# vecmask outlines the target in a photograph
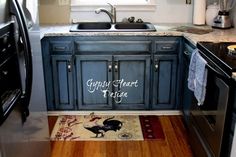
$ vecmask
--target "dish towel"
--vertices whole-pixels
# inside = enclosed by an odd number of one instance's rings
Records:
[[[189,67],[188,84],[188,88],[194,92],[194,96],[196,97],[199,106],[203,104],[205,99],[206,90],[207,76],[207,71],[206,66],[207,62],[202,58],[198,51],[198,49],[195,49],[192,54]]]

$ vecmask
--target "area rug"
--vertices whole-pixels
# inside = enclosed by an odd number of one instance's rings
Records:
[[[123,115],[117,115],[113,116],[109,115],[97,115],[92,114],[84,116],[80,115],[75,115],[59,116],[51,134],[51,141],[88,141],[86,140],[94,141],[115,141],[134,140],[132,141],[139,140],[148,140],[165,139],[164,135],[158,116],[145,116]]]

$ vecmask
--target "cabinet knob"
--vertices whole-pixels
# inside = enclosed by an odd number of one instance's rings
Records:
[[[157,72],[159,67],[158,63],[159,62],[155,63],[155,72]]]
[[[112,70],[112,65],[110,63],[108,66],[108,71],[111,72]]]
[[[68,61],[67,66],[68,72],[71,72],[72,70],[72,66],[70,61]]]
[[[114,68],[116,73],[117,71],[118,73],[118,63],[116,62]]]

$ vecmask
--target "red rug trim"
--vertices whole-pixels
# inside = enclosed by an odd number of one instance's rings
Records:
[[[139,116],[142,131],[144,140],[152,140],[161,139],[165,139],[164,132],[163,132],[161,124],[159,120],[158,116]]]

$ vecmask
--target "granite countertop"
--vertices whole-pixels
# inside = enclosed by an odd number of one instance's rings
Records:
[[[155,25],[157,31],[155,32],[71,32],[69,31],[71,26],[71,25],[67,24],[69,25],[43,25],[40,27],[41,31],[41,39],[45,36],[102,36],[104,35],[111,36],[115,35],[120,36],[125,36],[129,35],[134,36],[143,36],[141,35],[150,36],[183,36],[195,45],[199,41],[205,41],[220,42],[225,41],[223,42],[228,42],[232,41],[236,42],[236,29],[229,29],[225,30],[217,29],[212,29],[211,27],[207,26],[194,26],[190,24],[159,24]],[[213,31],[212,32],[200,35],[198,34],[189,33],[177,31],[175,29],[183,26],[187,26],[200,29],[210,29]]]
[[[198,41],[222,42],[236,42],[236,29],[228,29],[224,30],[220,29],[212,29],[211,27],[207,26],[194,26],[190,24],[156,24],[155,26],[157,31],[155,32],[71,32],[69,31],[71,26],[71,25],[67,24],[69,25],[44,25],[40,27],[41,31],[41,39],[45,36],[105,36],[103,35],[110,36],[116,35],[119,36],[143,36],[141,35],[150,36],[183,36],[188,40],[194,45],[196,45]],[[181,31],[177,31],[177,29],[183,27],[187,27],[185,26],[199,29],[208,30],[212,30],[208,33],[199,35],[199,34],[183,32]],[[236,71],[232,76],[233,79],[236,80]]]

